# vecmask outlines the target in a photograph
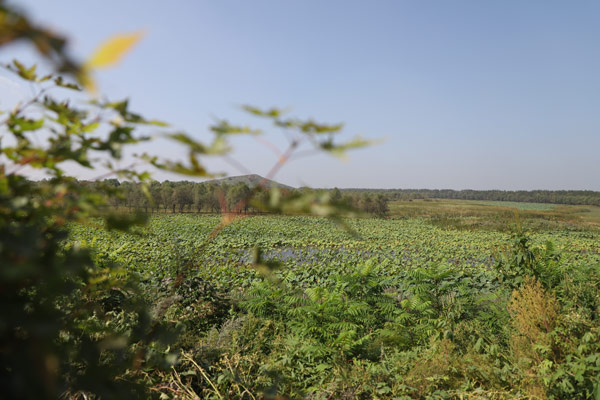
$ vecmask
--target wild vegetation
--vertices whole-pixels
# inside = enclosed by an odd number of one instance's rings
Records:
[[[433,217],[346,220],[349,232],[324,219],[312,217],[251,216],[228,226],[206,246],[212,228],[220,222],[220,216],[156,215],[144,229],[132,234],[108,233],[100,226],[74,225],[68,246],[90,246],[96,264],[127,264],[129,272],[138,275],[149,301],[163,311],[163,323],[180,327],[177,341],[168,349],[180,357],[169,372],[152,371],[151,389],[173,398],[272,398],[276,394],[285,398],[588,398],[598,394],[597,376],[600,371],[597,346],[600,258],[598,230],[580,229],[543,231],[527,234],[481,229],[464,230],[440,225]],[[168,289],[185,264],[194,270],[174,294]]]

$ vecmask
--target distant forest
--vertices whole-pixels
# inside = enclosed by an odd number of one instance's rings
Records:
[[[265,211],[256,204],[269,204],[270,188],[263,188],[252,182],[225,180],[216,180],[202,183],[186,181],[166,181],[162,182],[154,181],[144,185],[130,182],[120,182],[116,179],[108,179],[101,181],[79,181],[73,180],[73,185],[84,185],[94,187],[101,193],[109,196],[108,203],[111,207],[147,212],[192,213],[220,213],[224,212],[251,213],[261,213]],[[339,205],[345,205],[357,210],[377,216],[385,216],[388,212],[388,196],[381,193],[343,193],[338,189],[331,190],[316,190],[322,194],[329,192],[328,200]],[[280,188],[280,197],[297,196],[307,191],[316,191],[308,188],[301,188],[297,189],[284,186]],[[270,185],[278,183],[270,181]],[[112,189],[120,188],[118,192]]]
[[[576,205],[593,205],[600,206],[600,192],[593,191],[571,190],[562,190],[556,191],[544,190],[522,191],[484,190],[462,190],[440,189],[340,189],[346,193],[361,193],[365,192],[385,195],[391,200],[434,199],[476,200],[491,201],[498,201],[521,202],[544,203]]]

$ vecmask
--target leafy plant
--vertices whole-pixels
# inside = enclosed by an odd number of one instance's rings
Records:
[[[531,238],[522,232],[519,232],[512,235],[510,250],[500,256],[496,264],[496,268],[499,274],[500,281],[508,285],[508,287],[513,288],[520,286],[525,281],[526,277],[534,277],[542,282],[548,288],[556,286],[563,277],[564,271],[561,271],[560,256],[555,252],[553,243],[549,241],[543,246],[534,246],[531,242]]]

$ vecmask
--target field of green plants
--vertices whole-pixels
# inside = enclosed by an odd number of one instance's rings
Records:
[[[290,216],[255,216],[238,219],[213,235],[223,216],[163,214],[152,217],[149,224],[130,233],[107,231],[98,224],[72,225],[66,248],[90,248],[97,265],[123,265],[124,273],[137,275],[155,309],[155,317],[178,328],[178,340],[169,347],[155,350],[171,360],[171,371],[148,368],[145,380],[161,398],[348,398],[412,399],[416,398],[599,398],[600,394],[600,238],[598,230],[566,222],[533,232],[498,230],[488,225],[462,229],[452,224],[440,224],[440,216],[348,219],[337,224],[325,218]],[[117,303],[127,295],[115,295]]]
[[[235,283],[248,284],[248,274],[258,276],[252,265],[255,249],[260,248],[265,259],[279,262],[283,266],[277,273],[304,283],[319,282],[332,274],[355,272],[358,266],[370,259],[385,265],[381,272],[391,276],[431,264],[442,264],[460,271],[482,271],[490,268],[506,249],[511,237],[510,233],[493,231],[444,229],[436,226],[437,219],[414,218],[408,219],[355,219],[346,221],[347,227],[339,226],[330,220],[316,217],[258,216],[243,218],[228,226],[209,242],[208,237],[221,220],[219,215],[211,216],[187,214],[155,215],[148,225],[135,234],[105,231],[102,227],[78,226],[72,228],[72,242],[82,246],[93,246],[98,261],[118,263],[147,276],[162,279],[176,273],[183,264],[193,262],[196,275],[215,280],[222,275],[235,279]],[[600,263],[600,241],[598,232],[565,230],[561,232],[532,233],[530,237],[535,246],[551,241],[565,263],[575,266]]]

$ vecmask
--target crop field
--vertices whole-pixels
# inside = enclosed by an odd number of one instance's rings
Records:
[[[255,216],[243,218],[228,226],[213,239],[208,241],[209,234],[219,223],[222,217],[190,214],[155,215],[146,227],[136,234],[110,233],[100,227],[78,226],[72,228],[72,242],[82,246],[91,246],[98,261],[115,262],[148,276],[163,278],[176,271],[184,263],[193,262],[195,273],[212,280],[224,275],[242,285],[248,285],[247,277],[256,275],[252,265],[254,249],[260,248],[265,259],[279,262],[282,267],[278,273],[293,281],[317,283],[326,281],[328,275],[353,272],[369,258],[385,265],[382,271],[391,276],[421,266],[434,263],[444,263],[458,270],[487,270],[505,249],[511,234],[483,229],[456,229],[452,226],[440,227],[439,218],[381,219],[357,219],[345,221],[346,227],[340,226],[326,219],[313,217],[273,216]],[[532,242],[539,245],[551,241],[567,263],[600,263],[600,237],[598,232],[574,229],[571,224],[561,231],[544,231],[531,234]],[[463,217],[463,221],[469,221],[469,217]]]

